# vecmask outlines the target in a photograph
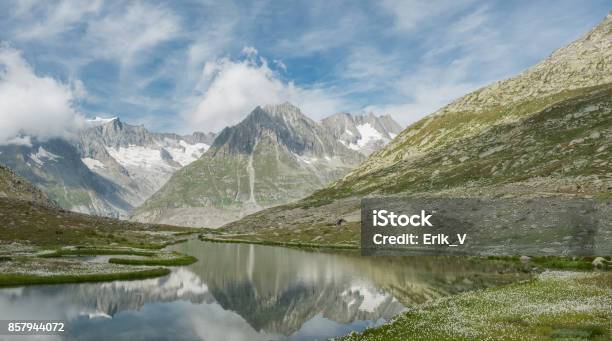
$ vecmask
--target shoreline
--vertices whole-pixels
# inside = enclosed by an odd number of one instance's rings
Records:
[[[167,275],[172,271],[167,267],[190,265],[198,261],[196,257],[172,251],[118,247],[114,248],[103,247],[61,248],[53,251],[41,250],[32,251],[18,256],[0,256],[0,288],[8,287],[50,284],[65,284],[91,282],[104,282],[120,280],[135,280],[159,277]],[[77,258],[77,257],[114,256],[103,262],[94,262]]]

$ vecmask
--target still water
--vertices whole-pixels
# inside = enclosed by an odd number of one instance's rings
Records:
[[[499,266],[458,257],[437,258],[431,257],[365,257],[352,253],[329,253],[244,244],[219,244],[191,240],[170,248],[198,257],[199,261],[191,266],[174,268],[170,275],[155,279],[84,284],[30,286],[19,288],[0,289],[0,320],[28,319],[32,320],[43,319],[64,320],[68,323],[64,336],[47,336],[43,339],[113,340],[322,340],[379,325],[411,306],[439,297],[522,279],[520,274],[507,272]]]

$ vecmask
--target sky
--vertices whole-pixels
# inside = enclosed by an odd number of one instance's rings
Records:
[[[122,1],[104,0],[82,1],[19,1],[3,0],[0,6],[0,143],[18,143],[24,134],[47,138],[69,134],[83,125],[84,118],[118,116],[125,122],[143,125],[154,131],[188,133],[195,131],[218,131],[243,119],[258,105],[293,102],[307,115],[317,120],[338,112],[389,114],[405,127],[459,97],[488,83],[514,75],[579,37],[603,20],[610,8],[608,1],[430,1],[396,0],[362,1],[206,1]]]

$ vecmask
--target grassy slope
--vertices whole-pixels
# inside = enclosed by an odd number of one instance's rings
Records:
[[[23,201],[0,198],[0,242],[7,244],[14,242],[50,248],[72,245],[102,246],[106,247],[110,245],[146,248],[160,248],[169,242],[173,242],[182,238],[181,234],[196,231],[192,229],[172,226],[136,223],[108,218],[91,216],[53,209]]]
[[[31,284],[47,284],[138,279],[168,275],[169,269],[145,267],[141,265],[154,265],[165,266],[189,264],[196,261],[193,257],[154,250],[185,239],[185,234],[191,234],[196,230],[185,228],[162,225],[142,224],[69,212],[51,207],[39,205],[28,201],[0,198],[0,286],[11,286]],[[90,263],[74,257],[84,255],[126,255],[143,257],[144,260],[137,262],[122,262],[123,258],[118,257],[118,261],[104,264]],[[54,252],[39,253],[54,248]]]
[[[389,166],[366,172],[357,171],[331,186],[316,193],[303,201],[305,206],[315,206],[345,197],[358,195],[430,192],[469,185],[488,186],[516,182],[539,177],[564,177],[597,175],[604,176],[610,169],[611,152],[609,147],[612,130],[612,83],[590,88],[568,91],[541,99],[528,101],[509,108],[500,108],[482,113],[455,113],[420,121],[403,132],[404,138],[377,157],[383,158],[387,155],[394,155],[395,163]],[[411,146],[425,144],[427,148],[422,147],[413,157],[400,159],[402,150],[412,150]],[[470,136],[469,131],[474,129],[480,132]]]
[[[501,339],[540,340],[563,338],[568,339],[610,340],[612,333],[612,273],[545,272],[532,281],[451,296],[415,307],[397,317],[393,321],[378,328],[369,329],[360,334],[350,334],[341,340],[468,340]]]
[[[10,169],[0,164],[0,198],[4,197],[5,198],[20,200],[32,201],[44,206],[53,207],[57,206],[54,202],[50,201],[46,195],[39,189],[31,184],[26,180],[16,174]]]
[[[137,265],[147,265],[154,266],[152,265],[163,266],[183,266],[192,264],[197,262],[197,258],[192,256],[184,255],[178,253],[174,253],[166,257],[154,257],[132,258],[110,258],[108,262],[114,264]]]

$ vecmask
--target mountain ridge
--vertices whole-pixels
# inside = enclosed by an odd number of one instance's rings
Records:
[[[211,147],[199,160],[177,172],[165,186],[134,212],[133,219],[145,222],[151,221],[183,225],[214,227],[263,208],[299,199],[341,176],[365,159],[363,154],[348,147],[329,132],[328,127],[307,117],[294,105],[287,102],[277,105],[257,106],[239,123],[220,132]]]

